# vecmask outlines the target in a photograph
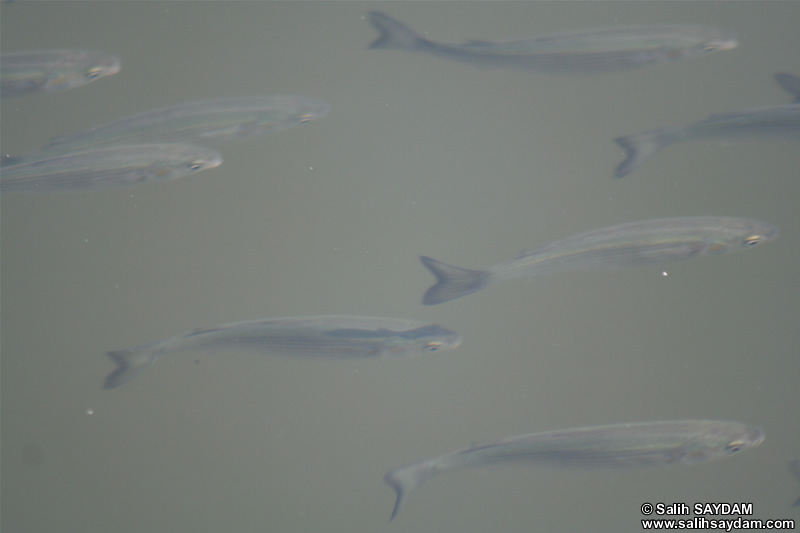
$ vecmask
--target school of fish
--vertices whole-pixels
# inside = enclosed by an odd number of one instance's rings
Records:
[[[173,180],[222,165],[218,143],[275,132],[327,116],[330,104],[313,98],[288,95],[221,97],[177,103],[125,117],[86,130],[53,137],[41,147],[16,157],[5,154],[0,173],[0,192],[44,194],[106,190],[145,182]],[[435,475],[460,469],[517,463],[579,468],[621,468],[701,463],[721,459],[758,446],[765,438],[762,428],[735,421],[681,420],[615,424],[540,432],[483,443],[390,470],[383,479],[397,494],[390,520],[405,506],[411,493]],[[423,305],[435,305],[466,296],[499,281],[560,273],[667,264],[695,257],[728,254],[777,239],[779,229],[771,223],[737,216],[681,216],[628,222],[587,231],[546,244],[483,270],[467,270],[422,255],[421,260],[436,279],[423,295]],[[470,40],[456,45],[434,41],[381,11],[370,11],[365,17],[378,34],[369,49],[407,51],[479,67],[518,69],[533,73],[573,75],[607,73],[702,57],[738,47],[737,36],[730,30],[700,25],[654,25],[588,29],[511,41]],[[326,360],[397,357],[455,350],[462,342],[461,335],[437,324],[415,320],[342,315],[313,315],[237,322],[208,327],[106,354],[117,366],[106,378],[104,387],[111,390],[127,383],[165,355],[183,352],[223,353],[236,352]],[[715,114],[683,126],[669,126],[616,138],[626,157],[614,172],[617,178],[629,175],[670,144],[711,139],[800,141],[800,77],[787,73],[776,73],[775,82],[793,98],[791,103]],[[121,72],[120,58],[104,52],[76,49],[6,52],[0,56],[0,90],[3,98],[28,96],[74,89]],[[800,459],[789,460],[790,471],[800,480]]]

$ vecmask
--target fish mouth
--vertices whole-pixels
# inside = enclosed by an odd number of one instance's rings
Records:
[[[748,436],[750,447],[755,447],[759,445],[763,442],[765,438],[765,434],[763,430],[759,427],[753,427],[750,428]]]
[[[206,161],[206,165],[203,169],[208,169],[215,168],[221,165],[223,161],[221,155],[217,153],[210,157]]]
[[[462,336],[458,335],[451,338],[447,339],[446,344],[446,349],[447,349],[451,350],[456,348],[459,347],[462,341]]]
[[[738,40],[734,37],[730,37],[728,38],[719,40],[709,43],[709,47],[714,50],[723,51],[732,49],[738,47]]]
[[[104,69],[103,75],[106,76],[115,74],[120,72],[121,68],[121,61],[113,61],[103,66],[103,71]]]

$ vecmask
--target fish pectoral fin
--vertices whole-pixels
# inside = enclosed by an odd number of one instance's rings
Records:
[[[656,247],[641,252],[639,255],[645,263],[658,262],[667,262],[691,257],[697,254],[703,250],[705,246],[703,242],[695,242],[676,245],[670,245],[662,247]]]

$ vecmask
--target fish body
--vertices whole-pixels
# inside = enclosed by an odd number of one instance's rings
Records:
[[[628,69],[668,60],[675,60],[708,54],[713,51],[734,48],[737,43],[733,32],[702,26],[642,26],[580,31],[544,36],[527,40],[498,42],[471,41],[461,44],[440,43],[426,39],[402,23],[383,13],[372,10],[368,15],[369,21],[381,34],[371,45],[371,49],[391,49],[421,52],[479,66],[520,68],[525,70],[552,73],[581,73],[602,72]]]
[[[800,104],[788,104],[738,112],[712,115],[704,120],[684,126],[662,128],[618,138],[614,141],[624,149],[626,158],[617,168],[616,177],[626,176],[663,148],[677,142],[711,139],[722,140],[736,140],[740,139],[755,140],[800,140]]]
[[[217,166],[222,162],[219,152],[206,147],[187,144],[168,143],[164,144],[143,144],[110,146],[28,160],[0,168],[0,193],[47,193],[97,190],[124,186],[147,181],[164,181],[182,177]]]
[[[793,103],[800,103],[800,77],[786,73],[776,73],[775,79],[779,86],[791,95],[794,99]]]
[[[473,293],[494,282],[522,277],[541,276],[568,270],[601,270],[630,266],[667,263],[704,255],[716,255],[744,249],[777,238],[778,231],[776,227],[766,223],[744,218],[707,216],[703,217],[680,217],[646,220],[597,229],[558,241],[520,254],[515,258],[483,270],[470,270],[446,264],[428,257],[421,257],[422,262],[434,275],[437,281],[423,296],[424,305],[433,305]]]
[[[461,343],[460,335],[438,325],[403,319],[330,315],[280,318],[276,319],[239,322],[195,330],[191,332],[129,349],[107,353],[119,366],[106,378],[105,389],[115,388],[129,381],[157,359],[168,353],[187,350],[220,351],[248,351],[266,355],[281,355],[326,358],[359,358],[381,356],[399,356],[453,349]]]
[[[736,422],[701,420],[674,421],[619,424],[534,433],[481,444],[394,469],[387,473],[384,479],[396,492],[396,503],[390,520],[394,518],[406,502],[410,494],[434,475],[453,470],[503,464],[529,463],[561,467],[594,468],[636,467],[700,463],[728,457],[740,451],[758,446],[765,438],[761,428]]]
[[[42,92],[57,92],[82,86],[96,80],[119,72],[121,67],[119,58],[106,53],[90,50],[75,50],[65,49],[3,53],[0,57],[0,96],[7,97]]]
[[[149,111],[127,117],[111,123],[80,132],[54,138],[39,152],[44,153],[60,153],[113,144],[182,142],[208,142],[227,141],[238,138],[272,132],[324,116],[328,110],[328,104],[315,99],[293,96],[263,96],[265,97],[223,98],[194,101]]]

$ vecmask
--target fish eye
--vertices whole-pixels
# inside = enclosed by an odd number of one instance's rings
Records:
[[[443,343],[441,342],[435,341],[431,341],[424,346],[424,350],[430,352],[435,351],[442,347]]]
[[[101,67],[94,67],[90,69],[85,73],[86,78],[91,79],[97,78],[99,76],[103,73],[103,68]]]
[[[743,245],[746,246],[752,246],[757,244],[762,241],[762,237],[759,235],[753,235],[748,237],[743,241]]]
[[[725,447],[725,452],[731,454],[740,451],[744,448],[745,444],[743,441],[734,441],[729,444]]]
[[[201,160],[197,160],[197,161],[190,162],[188,165],[189,170],[195,171],[200,170],[204,167],[205,163]]]

